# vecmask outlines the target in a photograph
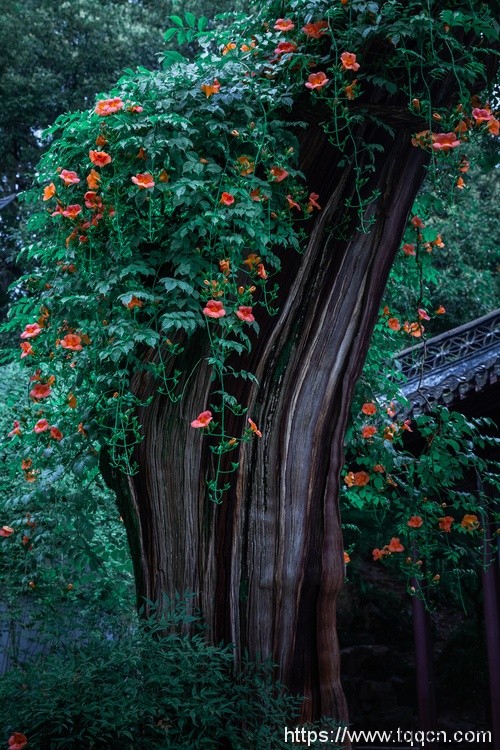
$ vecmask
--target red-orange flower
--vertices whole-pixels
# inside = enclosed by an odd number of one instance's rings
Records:
[[[95,113],[100,116],[108,116],[117,112],[124,108],[124,104],[120,97],[116,97],[112,98],[98,101],[95,108]]]
[[[383,558],[384,557],[388,554],[388,550],[376,548],[372,550],[372,552],[373,560],[376,561]]]
[[[39,419],[36,423],[33,429],[34,432],[38,434],[46,431],[50,429],[50,425],[47,419],[43,418],[44,419]]]
[[[23,459],[21,465],[22,470],[26,471],[30,469],[32,466],[32,460],[29,458],[25,459]]]
[[[230,42],[222,48],[222,55],[224,56],[226,55],[233,50],[237,48],[237,44],[233,42]]]
[[[299,211],[301,211],[302,210],[299,204],[295,201],[293,199],[291,195],[287,195],[286,198],[287,201],[290,209],[294,208],[295,209]]]
[[[460,159],[459,170],[461,173],[465,173],[469,171],[470,167],[470,163],[466,157],[462,155]]]
[[[256,253],[252,253],[247,256],[247,257],[243,262],[244,265],[247,265],[250,271],[255,270],[255,269],[260,262],[260,257],[255,254]]]
[[[8,750],[24,750],[28,743],[27,737],[23,734],[18,732],[14,732],[11,736],[8,741]]]
[[[429,321],[431,319],[430,318],[426,310],[422,308],[418,308],[418,316],[420,320],[425,320]]]
[[[20,423],[18,420],[14,420],[13,427],[12,431],[8,433],[8,437],[20,436],[22,434],[22,430],[20,428]]]
[[[92,169],[86,179],[88,186],[90,190],[95,190],[99,187],[99,183],[101,178],[99,173],[96,170]]]
[[[456,188],[461,190],[465,188],[465,183],[462,177],[460,175],[457,180],[455,184]]]
[[[71,219],[75,219],[82,210],[82,207],[78,204],[74,204],[67,206],[67,208],[61,211],[63,216]]]
[[[350,558],[349,554],[345,551],[343,551],[343,554],[344,564],[346,564],[350,563]]]
[[[37,383],[29,393],[32,398],[39,400],[49,397],[51,393],[51,386],[47,383]]]
[[[477,124],[490,121],[494,118],[489,108],[483,108],[485,109],[477,108],[472,109],[472,114]]]
[[[372,425],[368,425],[363,427],[361,434],[363,439],[368,439],[372,437],[377,433],[377,428]]]
[[[439,150],[445,152],[449,151],[449,150],[460,146],[460,142],[452,131],[448,133],[433,134],[433,138],[432,149]]]
[[[220,203],[223,205],[227,206],[231,206],[235,201],[235,199],[233,195],[227,192],[223,192],[220,199]]]
[[[415,248],[415,244],[411,243],[404,243],[402,247],[403,252],[408,256],[415,256],[416,253]]]
[[[256,268],[257,276],[264,280],[266,280],[268,276],[264,266],[262,263],[259,263]]]
[[[367,402],[362,405],[361,410],[363,414],[368,415],[372,415],[376,413],[377,409],[375,403],[371,402]]]
[[[319,194],[312,192],[311,192],[308,199],[308,212],[312,211],[313,207],[321,211],[321,207],[318,202]]]
[[[389,318],[387,322],[388,326],[391,330],[399,331],[401,329],[401,325],[399,320],[396,318],[393,317]]]
[[[465,514],[461,522],[461,526],[468,531],[472,531],[476,530],[479,526],[479,520],[476,514]]]
[[[102,167],[112,162],[112,157],[107,153],[103,151],[89,150],[89,156],[90,160],[94,165]]]
[[[270,170],[271,176],[275,182],[281,182],[289,176],[289,172],[282,168],[277,166],[273,166]]]
[[[387,550],[390,552],[402,552],[404,551],[404,547],[400,542],[399,538],[391,538],[389,545],[387,545]]]
[[[64,169],[60,172],[59,176],[64,182],[67,185],[76,184],[80,182],[80,177],[79,179],[75,171],[74,171]]]
[[[207,410],[199,414],[197,418],[191,423],[191,427],[196,428],[203,428],[207,426],[212,421],[213,417],[211,412]]]
[[[407,526],[411,528],[420,528],[423,524],[423,520],[420,516],[416,515],[412,516],[411,516],[407,523]]]
[[[149,173],[139,173],[131,178],[132,182],[136,184],[139,188],[144,189],[151,189],[154,187],[155,183],[151,174]]]
[[[252,419],[248,418],[248,420],[250,427],[249,429],[258,437],[262,437],[262,432],[260,431],[255,423]]]
[[[406,321],[403,326],[403,330],[407,333],[414,337],[421,337],[425,329],[419,322],[415,322],[409,323],[411,322]]]
[[[246,306],[240,306],[236,312],[237,317],[244,322],[254,322],[255,318],[252,312],[252,307]]]
[[[344,88],[344,92],[348,100],[354,100],[356,97],[356,90],[355,90],[357,82],[357,79],[354,79],[351,84],[345,86]]]
[[[83,347],[82,348],[81,341],[81,337],[76,334],[69,333],[65,335],[63,339],[61,339],[60,343],[61,347],[68,350],[75,351],[81,351]]]
[[[451,531],[451,527],[454,521],[454,517],[450,516],[446,516],[444,517],[439,519],[438,524],[439,529],[442,531],[446,533],[450,533]]]
[[[143,301],[134,295],[133,294],[129,302],[122,301],[122,302],[129,310],[133,309],[136,307],[141,308],[143,305]]]
[[[85,202],[85,206],[99,211],[103,209],[102,198],[94,191],[88,190],[84,195]]]
[[[392,423],[391,425],[385,427],[383,433],[383,438],[384,440],[393,441],[398,429],[396,424]]]
[[[76,396],[72,393],[69,393],[67,397],[68,407],[73,409],[76,408],[77,404],[77,400]]]
[[[493,135],[498,136],[500,133],[500,121],[494,118],[488,122],[487,127],[488,131]]]
[[[433,133],[429,130],[425,130],[416,133],[414,137],[411,138],[411,142],[415,147],[419,147],[424,149],[430,146],[433,138]]]
[[[53,182],[52,181],[49,185],[44,188],[43,195],[43,200],[46,201],[53,197],[56,192],[56,188]]]
[[[227,314],[223,306],[222,302],[212,299],[207,302],[205,307],[202,311],[205,316],[216,319],[223,317]]]
[[[237,158],[237,162],[239,163],[239,171],[242,176],[245,176],[253,173],[255,166],[254,162],[250,158],[248,155],[242,155]]]
[[[219,266],[220,270],[224,275],[228,275],[230,272],[230,260],[228,259],[222,259],[220,260],[219,261]]]
[[[439,315],[440,314],[445,314],[446,310],[444,306],[441,305],[435,310],[435,314]]]
[[[215,94],[219,93],[220,87],[220,82],[215,78],[212,84],[202,84],[200,88],[205,94],[207,98],[208,98]]]
[[[326,85],[330,80],[323,71],[319,71],[321,72],[312,73],[308,76],[308,80],[305,84],[306,87],[311,90],[320,89]]]
[[[283,41],[278,44],[274,51],[276,55],[290,54],[296,52],[298,46],[292,42]]]
[[[34,323],[32,324],[27,324],[24,331],[19,336],[23,339],[27,339],[36,337],[42,330],[38,323]]]
[[[454,129],[454,132],[458,134],[467,134],[470,126],[470,121],[468,120],[460,120],[458,124]]]
[[[411,220],[411,224],[417,229],[424,228],[424,223],[417,215],[413,216]]]
[[[362,487],[368,484],[370,480],[370,477],[368,473],[364,471],[360,471],[358,472],[354,472],[354,486],[358,486]]]
[[[302,29],[305,35],[311,38],[318,39],[322,36],[326,34],[328,30],[328,22],[325,20],[320,20],[316,22],[310,22],[305,25]]]
[[[293,30],[295,27],[294,23],[289,19],[280,18],[276,20],[274,27],[275,30],[283,32],[287,32]]]
[[[356,54],[348,52],[341,53],[340,59],[342,64],[342,68],[345,70],[352,70],[355,72],[360,69],[360,64],[356,60]]]
[[[60,441],[63,437],[63,435],[61,431],[55,426],[51,426],[50,429],[50,437],[56,441]]]
[[[0,530],[0,536],[2,537],[6,537],[6,538],[10,536],[14,533],[14,529],[8,526],[3,526]]]

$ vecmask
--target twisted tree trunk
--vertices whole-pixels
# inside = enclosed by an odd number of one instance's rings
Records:
[[[109,477],[119,489],[119,500],[134,559],[138,595],[153,601],[174,593],[196,592],[195,603],[200,606],[214,641],[234,642],[237,658],[245,649],[254,658],[272,657],[287,688],[305,695],[303,720],[327,715],[346,721],[347,713],[339,676],[340,664],[336,628],[336,602],[344,577],[343,549],[338,500],[344,436],[352,392],[363,363],[391,264],[398,248],[415,195],[423,179],[426,153],[410,145],[410,134],[416,128],[402,122],[394,139],[374,127],[364,132],[365,139],[383,144],[385,152],[377,155],[373,176],[364,191],[376,190],[379,196],[364,210],[364,220],[373,222],[367,234],[355,229],[352,213],[344,208],[354,198],[355,178],[353,166],[338,166],[340,155],[332,149],[319,127],[311,124],[302,140],[301,165],[324,207],[313,224],[306,253],[287,256],[281,273],[279,314],[273,318],[258,317],[261,331],[252,353],[242,366],[257,373],[259,387],[238,379],[231,388],[263,432],[263,438],[241,445],[238,468],[227,496],[219,506],[208,500],[205,482],[213,457],[203,436],[188,424],[209,403],[210,374],[203,360],[191,377],[184,378],[184,397],[176,404],[158,394],[156,382],[144,373],[135,377],[134,388],[141,397],[153,396],[152,404],[140,414],[144,437],[134,456],[140,471],[127,479]],[[204,347],[200,338],[187,344],[183,371],[189,373]],[[240,434],[242,417],[228,428],[228,434]]]

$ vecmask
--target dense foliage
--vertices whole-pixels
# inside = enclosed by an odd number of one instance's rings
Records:
[[[63,112],[88,108],[94,100],[96,91],[105,90],[115,82],[125,68],[134,71],[138,65],[153,69],[159,66],[158,57],[168,14],[178,12],[180,3],[175,0],[104,0],[92,8],[83,1],[29,0],[2,4],[0,11],[0,92],[2,99],[0,118],[0,198],[23,190],[30,185],[36,165],[49,141],[40,134]],[[2,263],[2,274],[0,278],[0,318],[5,317],[8,285],[22,272],[14,260],[23,243],[21,225],[27,217],[20,204],[13,202],[3,210],[0,219],[0,256]],[[209,1],[182,2],[183,11],[195,10],[211,16],[214,12]],[[247,3],[219,4],[217,11],[247,9]]]
[[[380,88],[405,101],[417,124],[428,122],[428,129],[415,133],[415,146],[429,150],[447,185],[459,186],[466,159],[461,148],[475,131],[496,133],[499,124],[486,104],[470,99],[469,88],[481,85],[488,46],[498,35],[487,8],[482,6],[474,25],[483,45],[465,54],[459,38],[470,26],[469,16],[445,11],[435,17],[413,2],[404,11],[398,2],[386,2],[382,10],[356,1],[348,6],[290,5],[290,18],[269,22],[242,19],[223,35],[209,30],[205,19],[175,17],[169,37],[201,47],[193,64],[174,52],[164,55],[164,71],[125,76],[109,98],[99,100],[93,110],[60,118],[48,133],[62,133],[41,161],[39,181],[44,190],[31,193],[30,201],[44,200],[46,206],[33,216],[30,226],[32,241],[25,254],[39,269],[22,280],[30,295],[17,304],[9,328],[24,326],[21,357],[36,370],[30,396],[63,445],[81,451],[89,437],[109,446],[113,462],[130,472],[129,454],[141,435],[133,412],[139,401],[129,387],[131,373],[143,367],[154,370],[168,396],[177,400],[177,368],[171,362],[187,337],[204,328],[216,385],[209,404],[200,401],[200,415],[186,415],[186,422],[212,434],[211,449],[218,457],[214,476],[209,479],[213,499],[220,500],[225,485],[220,476],[221,456],[260,431],[231,394],[231,379],[254,375],[227,363],[231,354],[248,351],[261,314],[271,314],[275,291],[271,281],[290,248],[299,249],[302,233],[300,219],[320,209],[319,196],[302,186],[297,168],[297,126],[291,107],[299,99],[330,113],[327,129],[336,148],[352,149],[353,127],[372,114],[362,112],[363,91]],[[449,74],[456,75],[456,108],[432,108],[429,85]],[[378,45],[380,38],[392,40],[377,75],[365,73],[355,54],[369,57],[364,44]],[[362,190],[369,175],[356,168],[356,201],[362,228],[364,208],[373,197]],[[224,427],[226,410],[242,414],[242,435],[227,435]],[[436,232],[420,232],[418,225],[408,229],[423,246],[437,243]],[[417,46],[426,55],[417,76],[411,74]],[[418,318],[403,327],[411,337],[422,330]],[[24,436],[23,445],[30,454],[41,439]],[[364,142],[353,149],[374,152],[381,147]],[[308,73],[313,65],[326,71]],[[438,121],[440,133],[430,130]],[[37,478],[38,465],[29,470]]]
[[[33,750],[108,748],[112,750],[133,750],[146,747],[150,750],[210,750],[224,743],[235,750],[247,750],[256,747],[268,750],[284,747],[282,728],[296,716],[298,700],[280,694],[280,686],[273,683],[270,666],[246,664],[238,676],[234,676],[232,648],[208,646],[202,632],[193,636],[181,635],[180,630],[190,620],[179,603],[167,619],[153,620],[127,628],[107,638],[98,635],[86,636],[83,642],[59,644],[52,654],[44,659],[42,668],[37,662],[15,670],[0,685],[0,731],[6,736],[15,731],[29,735],[29,747]]]
[[[498,172],[498,138],[485,137],[466,144],[466,157],[471,169],[462,173],[462,182],[451,198],[435,180],[427,180],[415,207],[415,213],[426,218],[426,240],[433,240],[439,232],[440,242],[424,245],[425,252],[418,256],[410,253],[413,239],[410,235],[403,245],[391,273],[385,296],[385,304],[403,319],[420,307],[442,311],[424,323],[427,335],[431,336],[464,324],[488,313],[500,305],[500,238],[497,218]]]

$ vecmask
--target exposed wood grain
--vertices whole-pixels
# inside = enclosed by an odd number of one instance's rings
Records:
[[[386,280],[418,185],[424,176],[425,153],[410,146],[410,131],[401,131],[395,141],[378,132],[387,150],[379,160],[371,189],[378,188],[381,197],[368,207],[365,218],[374,217],[369,234],[351,230],[346,240],[336,237],[336,227],[345,217],[344,202],[354,194],[351,170],[336,167],[336,158],[320,129],[312,125],[303,141],[302,166],[321,195],[324,207],[313,226],[305,255],[291,255],[281,274],[280,314],[261,322],[262,333],[244,367],[256,371],[260,387],[235,380],[234,389],[264,433],[262,439],[240,447],[240,466],[224,504],[215,507],[207,498],[205,483],[212,456],[202,435],[188,424],[209,402],[210,376],[203,359],[194,374],[184,382],[184,399],[174,405],[156,391],[156,384],[147,373],[136,376],[133,387],[141,397],[153,396],[152,404],[140,413],[144,437],[135,454],[140,472],[121,484],[121,507],[136,562],[136,579],[141,596],[153,601],[178,593],[197,592],[192,604],[201,608],[213,640],[233,642],[237,659],[245,650],[254,658],[272,658],[278,666],[279,676],[291,690],[305,694],[303,721],[327,715],[348,719],[340,681],[339,653],[336,632],[336,602],[343,580],[342,536],[338,505],[339,475],[343,460],[342,445],[353,386],[360,372]],[[188,374],[204,349],[199,338],[184,352],[184,369]],[[241,429],[241,419],[228,427],[235,433]]]

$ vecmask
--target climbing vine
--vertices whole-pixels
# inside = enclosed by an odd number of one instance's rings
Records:
[[[95,461],[101,447],[107,448],[113,465],[130,474],[135,471],[132,454],[142,435],[136,409],[144,404],[131,377],[145,369],[156,376],[159,389],[170,399],[181,400],[186,374],[178,368],[187,339],[199,340],[199,362],[211,367],[213,387],[207,399],[201,394],[198,414],[185,414],[186,426],[206,434],[215,461],[207,481],[211,499],[220,503],[238,464],[239,443],[261,437],[261,430],[232,392],[235,379],[256,380],[243,364],[265,317],[276,313],[277,277],[290,252],[301,252],[311,223],[306,220],[322,210],[322,196],[308,189],[298,165],[304,111],[313,111],[337,152],[352,168],[356,187],[346,209],[347,224],[368,232],[371,224],[366,209],[376,196],[368,185],[376,154],[383,146],[363,139],[362,125],[372,122],[397,137],[375,103],[382,97],[401,116],[415,123],[412,145],[428,152],[434,173],[452,190],[462,190],[467,161],[463,149],[476,131],[498,135],[500,123],[483,97],[487,61],[498,38],[498,26],[485,3],[467,3],[444,11],[435,2],[383,2],[293,0],[285,4],[268,2],[256,18],[235,18],[223,34],[202,18],[173,16],[165,37],[198,50],[192,60],[172,51],[162,54],[162,71],[128,71],[111,92],[100,95],[90,110],[60,117],[44,136],[52,142],[39,167],[36,187],[24,197],[34,208],[24,257],[32,269],[17,283],[21,293],[7,327],[21,332],[21,354],[30,381],[27,404],[22,405],[9,437],[18,445],[20,469],[27,481],[43,489],[51,462]],[[418,216],[412,217],[406,253],[420,259],[439,238],[427,236]],[[442,80],[452,76],[456,95],[453,102],[433,102]],[[422,312],[402,326],[409,337],[422,335]],[[227,413],[242,417],[240,434],[227,433]],[[388,312],[389,329],[401,324]]]

